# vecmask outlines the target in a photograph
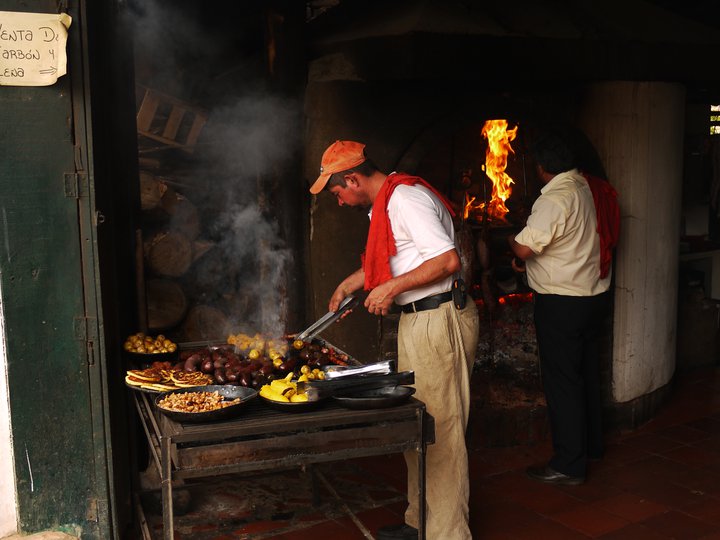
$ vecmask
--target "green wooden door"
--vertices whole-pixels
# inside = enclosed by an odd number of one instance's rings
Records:
[[[80,14],[70,9],[74,20],[70,30],[68,74],[49,87],[0,87],[0,277],[7,341],[8,384],[18,500],[19,526],[22,532],[56,529],[82,534],[83,538],[111,538],[107,429],[107,414],[104,406],[103,345],[97,336],[101,324],[97,276],[94,203],[89,160],[87,123],[83,80]],[[0,10],[24,11],[29,7],[25,1],[0,0]],[[41,12],[56,12],[58,2],[34,2],[31,9]]]

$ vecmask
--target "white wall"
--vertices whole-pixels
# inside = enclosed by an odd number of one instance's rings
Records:
[[[0,480],[0,538],[17,532],[17,510],[15,473],[10,426],[10,411],[9,407],[5,329],[4,324],[4,312],[2,298],[0,293]]]
[[[613,340],[613,399],[619,403],[627,402],[666,385],[671,380],[675,367],[676,345],[678,268],[682,180],[685,103],[685,88],[679,84],[656,82],[607,82],[593,85],[589,90],[581,124],[602,159],[611,182],[618,191],[621,213],[621,231],[615,266],[616,283]]]

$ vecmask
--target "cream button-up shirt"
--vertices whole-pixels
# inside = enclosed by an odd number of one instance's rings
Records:
[[[594,296],[608,290],[611,279],[611,272],[605,279],[600,279],[600,239],[597,229],[596,212],[591,191],[585,178],[575,169],[557,175],[541,189],[541,195],[535,202],[525,228],[514,238],[517,242],[530,248],[536,255],[525,262],[529,286],[538,293],[571,296]]]

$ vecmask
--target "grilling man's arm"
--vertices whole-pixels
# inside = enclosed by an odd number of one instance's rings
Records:
[[[371,306],[377,306],[383,315],[387,314],[394,299],[398,294],[434,283],[454,274],[460,270],[461,266],[460,260],[456,250],[452,249],[424,262],[413,270],[395,277],[381,284],[371,291],[365,301],[365,305],[372,311]]]
[[[329,302],[329,311],[336,311],[344,298],[358,290],[364,286],[365,278],[365,274],[363,269],[359,268],[340,283],[334,292]]]

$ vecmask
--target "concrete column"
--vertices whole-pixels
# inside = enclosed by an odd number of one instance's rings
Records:
[[[612,183],[618,191],[621,210],[621,232],[615,267],[615,283],[613,339],[612,395],[615,402],[626,403],[664,386],[670,381],[675,369],[679,238],[680,228],[685,99],[684,87],[678,84],[653,82],[608,82],[589,86],[579,123],[596,148]]]

